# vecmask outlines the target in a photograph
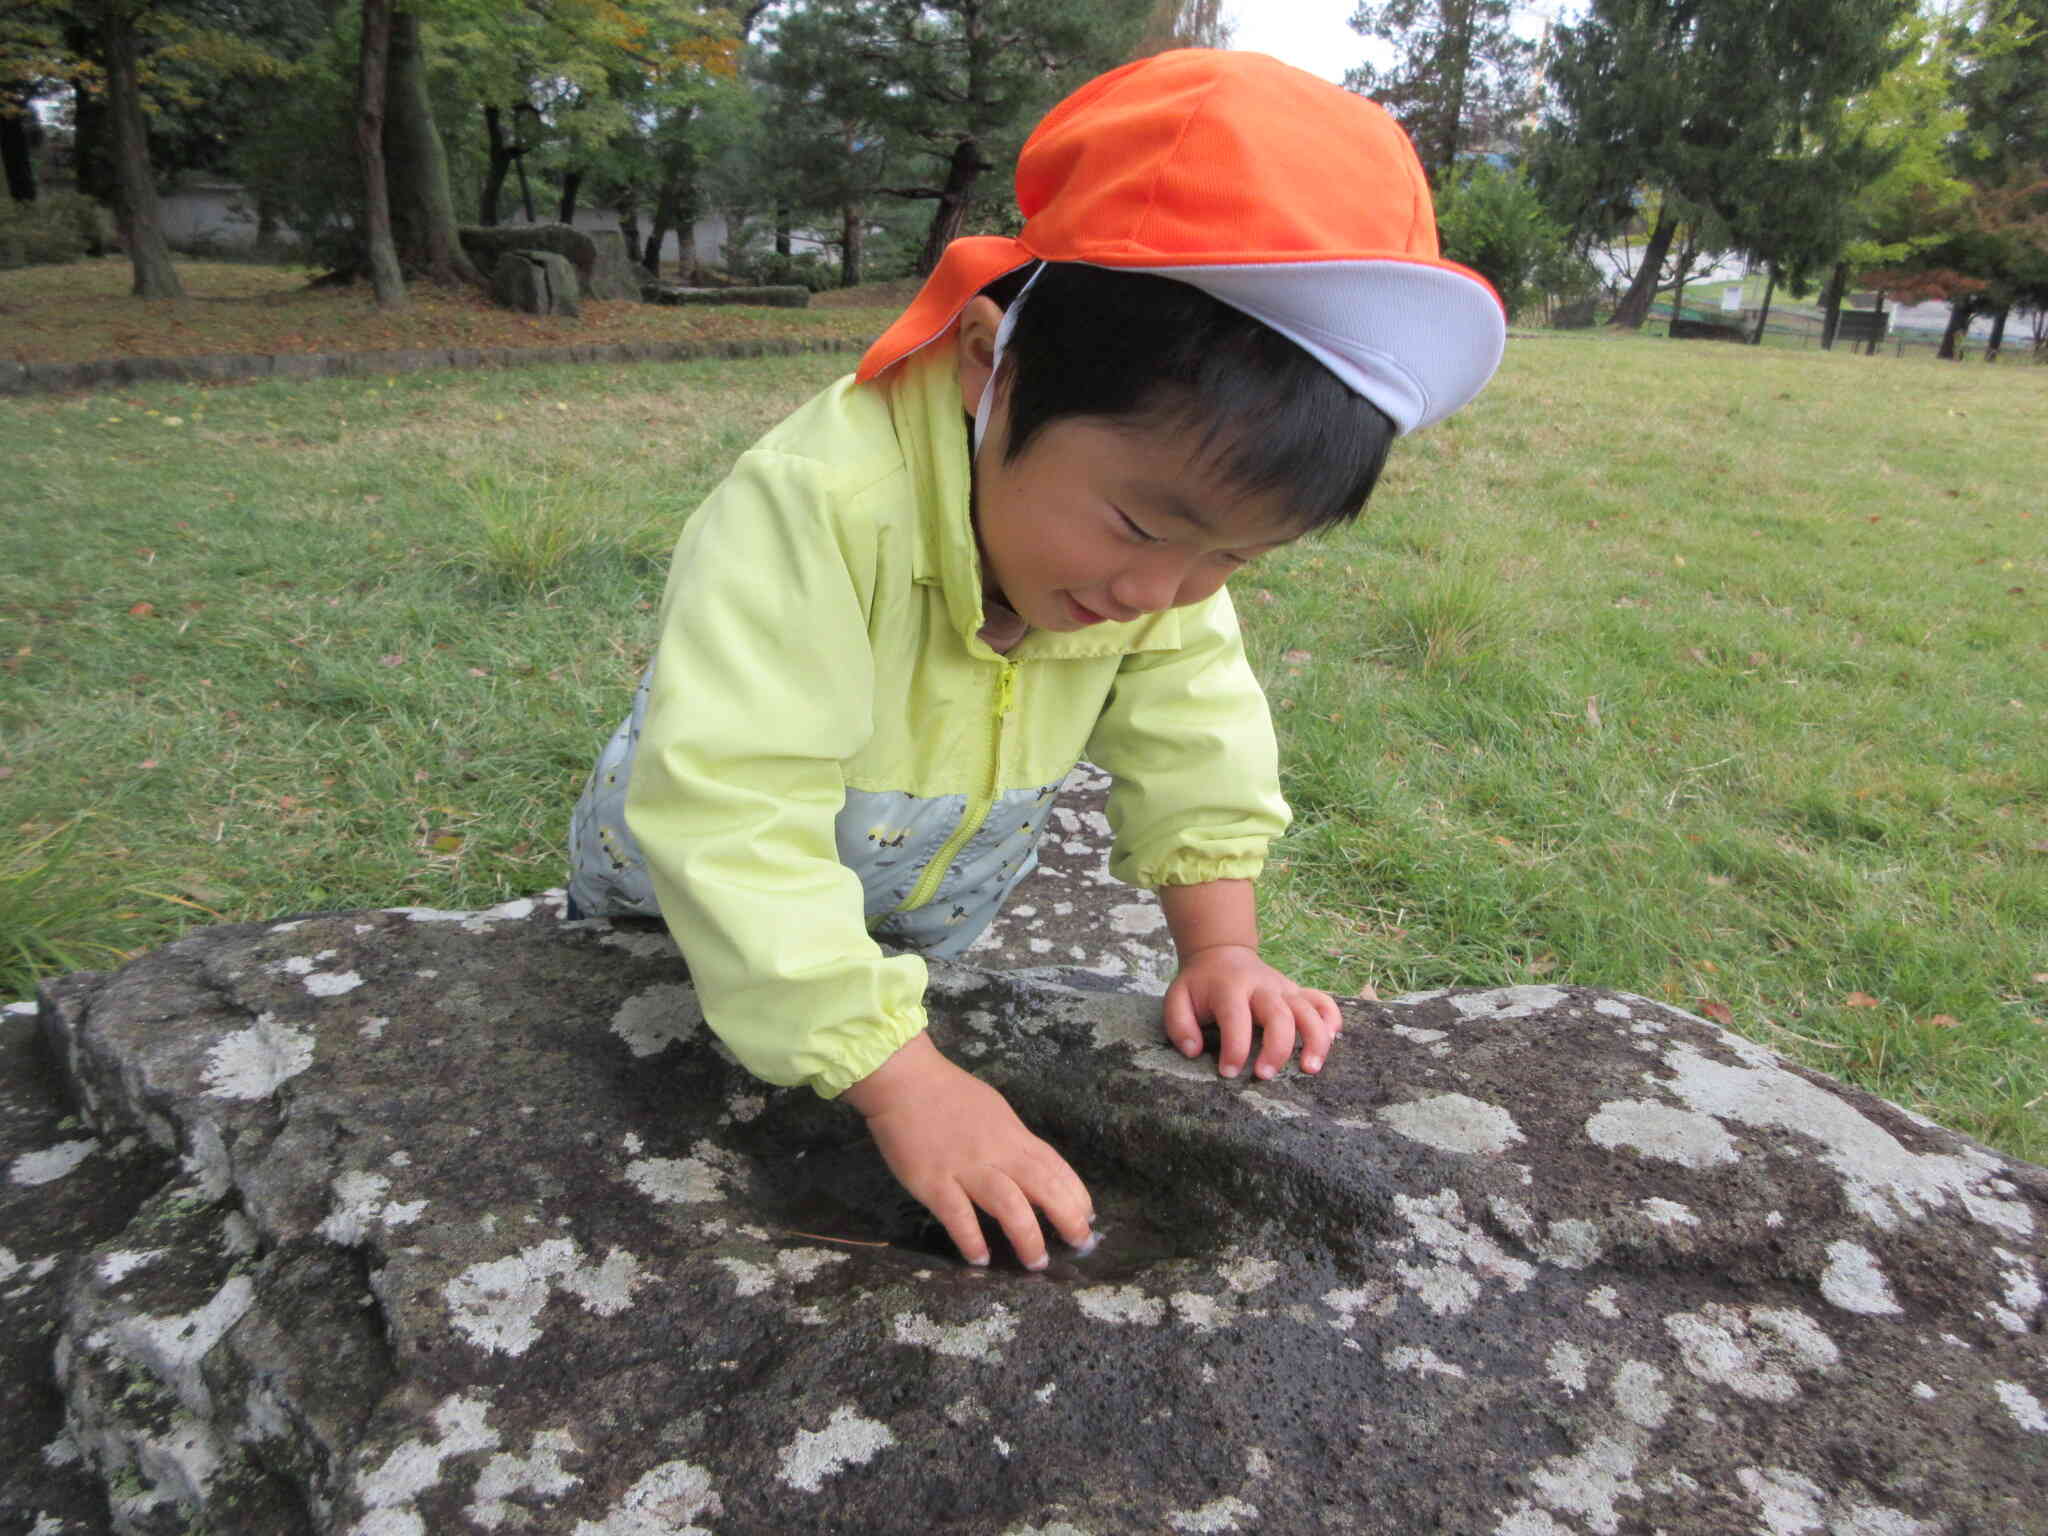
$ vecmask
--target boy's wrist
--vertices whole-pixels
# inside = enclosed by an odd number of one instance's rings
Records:
[[[1259,941],[1253,886],[1249,880],[1218,880],[1193,885],[1160,887],[1157,893],[1181,964],[1185,965],[1198,954],[1222,948],[1245,948],[1257,954]]]
[[[952,1065],[931,1040],[927,1032],[921,1030],[872,1072],[843,1090],[838,1097],[868,1120],[886,1113],[908,1098],[914,1097],[933,1075],[950,1069]]]

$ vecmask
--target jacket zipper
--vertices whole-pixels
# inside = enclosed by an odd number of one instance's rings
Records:
[[[1004,660],[997,682],[991,720],[989,766],[984,789],[970,802],[957,829],[925,868],[912,891],[895,910],[902,913],[929,904],[953,861],[985,823],[999,794],[1002,762],[1001,752],[1004,724],[1013,704],[1018,663]]]

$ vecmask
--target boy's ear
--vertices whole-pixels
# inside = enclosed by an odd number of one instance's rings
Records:
[[[970,416],[975,414],[984,390],[995,366],[995,340],[1005,312],[989,297],[977,295],[963,308],[957,328],[956,343],[963,410]]]

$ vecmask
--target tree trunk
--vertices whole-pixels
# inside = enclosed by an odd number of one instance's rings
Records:
[[[1969,298],[1958,298],[1952,302],[1950,314],[1937,355],[1941,360],[1956,360],[1959,337],[1965,334],[1974,312],[1974,303]]]
[[[947,174],[916,270],[920,278],[930,275],[948,244],[958,236],[965,221],[974,184],[987,164],[981,157],[977,142],[971,138],[958,141],[951,157]]]
[[[1755,330],[1749,339],[1749,345],[1760,346],[1762,341],[1774,293],[1778,273],[1774,263],[1768,267],[1767,285]]]
[[[408,300],[393,235],[384,153],[385,108],[391,24],[389,0],[363,0],[356,124],[356,149],[365,190],[365,246],[377,305],[386,310],[403,307]]]
[[[403,263],[425,273],[435,284],[452,287],[462,282],[485,287],[485,280],[461,249],[445,150],[431,114],[417,15],[397,9],[391,14],[388,77],[388,94],[384,147],[391,184],[393,237]]]
[[[480,195],[478,221],[482,227],[495,227],[500,222],[499,201],[505,181],[516,155],[516,148],[506,139],[501,112],[495,104],[486,104],[483,109],[487,136],[487,168]]]
[[[10,89],[0,99],[0,162],[4,167],[9,196],[17,203],[30,203],[36,200],[37,190],[31,153],[29,129],[32,120],[26,93]]]
[[[1823,315],[1822,350],[1831,350],[1839,327],[1839,321],[1846,290],[1848,267],[1847,262],[1838,262],[1832,270],[1822,301]]]
[[[133,269],[133,295],[142,298],[184,298],[184,293],[163,234],[140,96],[138,52],[129,0],[104,0],[102,15],[107,74],[106,89],[117,184],[117,220]]]
[[[860,285],[865,231],[864,209],[856,204],[842,208],[841,269],[841,288],[851,288]]]
[[[581,182],[584,172],[572,168],[564,173],[558,212],[558,222],[566,226],[573,225]]]
[[[1881,320],[1874,326],[1872,338],[1867,345],[1865,355],[1875,357],[1880,339],[1886,329],[1881,319],[1885,313],[1885,295],[1880,291],[1875,295],[1874,310]]]
[[[1663,263],[1678,226],[1677,217],[1667,202],[1660,212],[1649,241],[1640,259],[1635,277],[1608,324],[1614,328],[1636,330],[1644,324],[1657,289]]]
[[[1438,7],[1443,31],[1435,59],[1439,67],[1439,100],[1435,138],[1423,167],[1432,185],[1455,164],[1462,140],[1462,119],[1471,65],[1474,0],[1446,0]]]
[[[1993,326],[1985,354],[1985,362],[1990,363],[1996,361],[2002,348],[2004,335],[2011,308],[2009,304],[1999,305],[1994,313]]]
[[[1682,318],[1682,303],[1684,288],[1690,273],[1690,260],[1686,260],[1679,266],[1672,294],[1671,306],[1672,322]]]
[[[792,257],[793,225],[793,214],[788,206],[779,204],[774,211],[774,245],[777,256],[785,259]]]
[[[531,188],[524,160],[524,152],[523,147],[517,159],[518,176],[521,193],[522,208],[526,222],[531,225],[536,222],[535,218]]]

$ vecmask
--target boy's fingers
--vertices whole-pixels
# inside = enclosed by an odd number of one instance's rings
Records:
[[[979,1206],[998,1221],[1019,1261],[1027,1270],[1044,1269],[1049,1259],[1036,1211],[1012,1177],[989,1168],[979,1177],[970,1191]]]
[[[982,1234],[974,1203],[957,1184],[949,1184],[943,1194],[925,1201],[927,1207],[943,1226],[964,1260],[971,1265],[984,1266],[989,1262],[989,1251]]]
[[[1262,1079],[1272,1078],[1287,1061],[1293,1052],[1296,1039],[1296,1020],[1294,1008],[1290,1000],[1262,993],[1257,996],[1257,1008],[1262,1031],[1262,1046],[1255,1067],[1255,1074]]]
[[[1185,984],[1177,982],[1168,989],[1163,1008],[1163,1026],[1169,1041],[1186,1056],[1196,1056],[1201,1048],[1201,1034],[1193,1000]]]
[[[1296,1001],[1297,1025],[1300,1032],[1303,1070],[1312,1073],[1320,1070],[1341,1026],[1341,1016],[1333,999],[1321,992],[1305,991]]]
[[[1242,997],[1234,997],[1215,1008],[1215,1020],[1220,1036],[1218,1059],[1219,1075],[1227,1078],[1235,1077],[1244,1064],[1249,1053],[1252,1030],[1252,1020],[1248,1001]]]
[[[1024,1188],[1025,1195],[1041,1209],[1063,1241],[1075,1248],[1086,1246],[1092,1237],[1093,1206],[1085,1186],[1066,1161],[1048,1147],[1042,1167]]]

